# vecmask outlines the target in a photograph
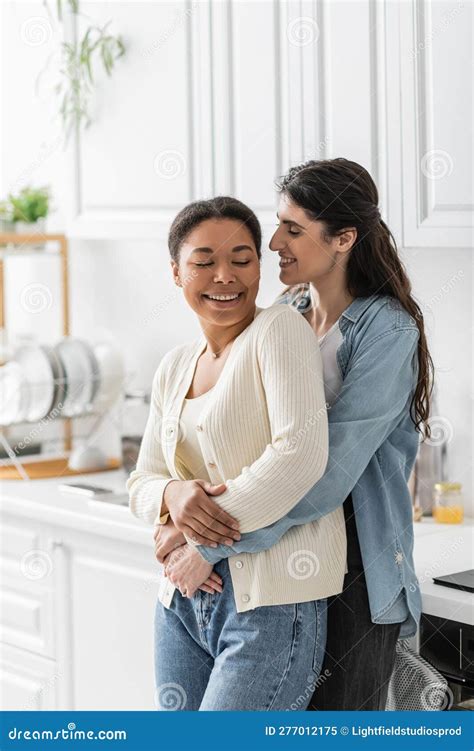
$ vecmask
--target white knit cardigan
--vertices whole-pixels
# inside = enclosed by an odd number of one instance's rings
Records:
[[[314,331],[300,314],[287,306],[275,305],[266,309],[257,308],[254,320],[235,340],[210,399],[206,403],[195,428],[211,481],[216,484],[225,482],[228,490],[213,499],[240,522],[241,533],[266,527],[288,513],[323,474],[327,462],[328,432],[321,357]],[[263,605],[286,604],[320,599],[342,592],[346,560],[346,537],[343,511],[341,507],[317,521],[292,528],[270,549],[257,553],[239,554],[228,559],[237,611],[242,612]],[[177,347],[163,358],[154,376],[150,411],[136,466],[127,482],[132,513],[152,525],[159,522],[163,492],[170,479],[194,479],[176,457],[176,444],[184,438],[180,417],[184,399],[192,382],[198,358],[205,348],[207,340],[203,337],[197,342]],[[161,600],[169,606],[175,589],[168,579],[163,581]]]

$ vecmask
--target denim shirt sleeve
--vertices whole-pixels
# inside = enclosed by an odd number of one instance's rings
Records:
[[[416,359],[418,332],[416,327],[393,329],[380,334],[356,351],[350,360],[339,396],[328,413],[329,427],[329,460],[324,475],[287,515],[267,527],[243,534],[240,540],[231,546],[220,545],[215,548],[200,545],[196,548],[208,562],[213,563],[239,553],[258,552],[272,547],[292,526],[301,525],[315,520],[333,511],[343,503],[358,481],[375,453],[394,429],[410,404],[416,380]]]

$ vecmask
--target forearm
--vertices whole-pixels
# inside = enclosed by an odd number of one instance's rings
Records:
[[[222,509],[239,521],[241,533],[252,532],[273,524],[282,518],[298,503],[300,499],[323,474],[327,460],[327,452],[324,439],[319,434],[314,437],[314,445],[309,453],[302,453],[295,461],[291,457],[270,458],[262,472],[262,465],[269,455],[277,453],[274,447],[269,447],[263,460],[259,460],[258,470],[251,466],[244,475],[234,480],[226,480],[227,490],[221,495],[216,497],[216,501]],[[311,466],[311,473],[306,469]]]
[[[330,513],[343,504],[355,483],[350,482],[346,473],[337,472],[337,466],[333,465],[325,474],[321,480],[302,498],[291,511],[282,518],[270,525],[260,529],[242,534],[241,539],[235,542],[232,546],[220,545],[216,548],[205,546],[197,546],[200,553],[209,563],[216,563],[222,559],[231,557],[240,553],[255,553],[272,548],[291,527],[309,523]]]

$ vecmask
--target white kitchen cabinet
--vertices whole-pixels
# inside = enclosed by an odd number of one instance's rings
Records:
[[[56,480],[3,483],[0,504],[2,536],[0,598],[0,709],[121,710],[154,710],[153,649],[153,619],[161,569],[154,559],[152,530],[134,518],[126,507],[115,507],[79,497],[68,497],[55,490]],[[121,472],[104,474],[108,481],[112,474],[123,480]]]
[[[17,648],[5,643],[0,643],[0,709],[25,711],[34,710],[53,710],[57,708],[59,698],[58,691],[61,675],[54,660],[47,659],[26,650]]]
[[[69,599],[68,625],[72,688],[73,708],[88,710],[134,710],[153,709],[154,686],[153,681],[153,619],[158,579],[154,565],[144,551],[138,550],[133,546],[120,545],[119,550],[113,541],[102,538],[65,535],[62,550],[65,572],[61,596]]]

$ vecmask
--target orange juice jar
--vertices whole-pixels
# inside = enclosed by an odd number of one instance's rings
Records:
[[[461,483],[451,482],[441,482],[434,485],[434,495],[433,516],[436,522],[448,524],[457,524],[462,523],[464,515],[464,507]]]

